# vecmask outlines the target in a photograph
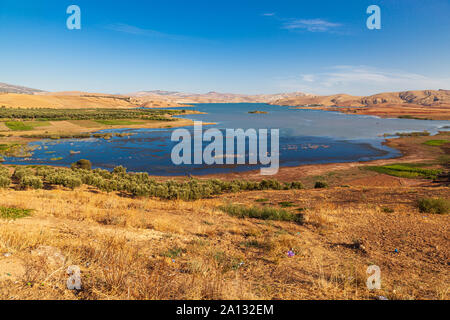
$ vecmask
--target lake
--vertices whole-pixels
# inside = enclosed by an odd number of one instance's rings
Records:
[[[193,109],[207,113],[203,114],[187,115],[182,117],[205,122],[215,122],[214,126],[205,126],[204,130],[213,127],[220,129],[255,128],[280,129],[280,167],[306,164],[361,161],[388,158],[399,156],[399,151],[382,145],[385,133],[421,131],[426,130],[433,134],[449,126],[450,121],[438,121],[399,119],[383,119],[377,117],[316,110],[304,110],[281,106],[275,106],[259,103],[223,103],[219,104],[196,104]],[[132,132],[133,136],[115,137],[109,140],[92,138],[88,139],[47,140],[30,143],[36,147],[32,158],[6,158],[5,164],[70,166],[70,164],[80,159],[89,159],[95,168],[111,169],[120,165],[127,167],[129,171],[144,172],[154,175],[170,176],[191,174],[200,175],[215,173],[238,172],[259,169],[258,165],[213,166],[201,165],[173,165],[171,161],[171,150],[176,143],[170,140],[173,129],[113,129],[100,132]],[[255,110],[266,112],[268,114],[248,113]],[[63,158],[55,162],[50,159]],[[73,155],[71,151],[78,152]]]

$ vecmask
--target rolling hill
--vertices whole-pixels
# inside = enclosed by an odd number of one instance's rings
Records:
[[[27,94],[31,94],[39,92],[43,92],[42,90],[34,89],[22,86],[13,85],[5,83],[0,83],[0,93],[8,93]]]

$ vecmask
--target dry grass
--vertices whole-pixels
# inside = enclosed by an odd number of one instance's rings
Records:
[[[365,202],[352,203],[351,194],[362,193],[358,189],[307,191],[271,191],[251,192],[220,199],[213,199],[191,202],[125,198],[84,188],[78,191],[54,190],[20,191],[6,190],[0,191],[0,206],[33,209],[32,216],[15,220],[0,220],[0,298],[11,299],[365,299],[380,295],[396,299],[447,299],[449,274],[446,262],[448,258],[448,216],[436,215],[424,219],[414,206],[413,200],[395,206],[395,213],[387,213],[374,203],[387,200],[388,193],[380,188],[366,192]],[[280,203],[287,200],[306,208],[304,226],[291,222],[234,218],[220,211],[219,207],[234,197],[254,205],[254,199],[265,198],[272,203]],[[383,289],[378,292],[367,291],[365,284],[367,267],[372,264],[378,264],[382,270]],[[71,265],[80,266],[82,274],[83,290],[77,293],[66,289],[67,269]],[[425,188],[415,190],[414,197],[427,196],[430,192],[448,196],[448,189],[429,190]],[[399,191],[405,199],[412,194],[405,188]],[[288,257],[287,250],[295,251],[295,257]],[[393,247],[401,249],[397,255],[392,253]],[[341,197],[349,200],[346,204],[340,202]]]

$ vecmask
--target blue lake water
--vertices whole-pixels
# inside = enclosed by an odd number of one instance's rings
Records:
[[[316,110],[303,110],[285,107],[254,103],[235,103],[231,104],[196,104],[194,109],[208,114],[179,116],[200,121],[217,123],[216,125],[204,127],[204,130],[214,127],[220,129],[249,129],[280,129],[280,166],[295,166],[303,164],[362,161],[400,156],[399,152],[382,145],[385,133],[421,131],[426,130],[433,134],[450,125],[450,121],[432,121],[401,119],[383,119],[371,116],[351,115],[341,113]],[[171,159],[171,150],[178,143],[170,141],[173,129],[114,129],[101,132],[130,132],[135,135],[124,137],[114,137],[109,140],[92,138],[86,139],[45,140],[32,143],[37,148],[31,158],[6,158],[6,164],[30,164],[67,166],[80,159],[89,159],[95,168],[111,169],[119,165],[127,167],[129,171],[144,172],[154,175],[201,175],[215,173],[237,172],[258,169],[259,165],[210,165],[173,165]],[[269,114],[248,114],[252,110],[265,111]],[[55,162],[50,159],[60,157],[64,158]],[[80,152],[72,155],[70,151]],[[192,130],[191,126],[185,129]]]

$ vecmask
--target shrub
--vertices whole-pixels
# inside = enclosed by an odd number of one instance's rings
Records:
[[[227,205],[219,208],[223,211],[231,215],[236,217],[243,218],[247,217],[250,218],[254,218],[264,220],[289,221],[295,222],[300,224],[303,223],[303,215],[299,214],[294,214],[287,211],[283,209],[268,207],[261,208],[255,207],[249,207],[238,205]]]
[[[30,168],[22,167],[17,167],[14,172],[13,177],[19,180],[20,180],[26,176],[31,176],[35,173]]]
[[[450,201],[446,199],[440,198],[425,198],[423,199],[419,199],[417,203],[418,209],[419,207],[420,212],[424,213],[437,214],[448,214],[450,211]]]
[[[11,182],[11,179],[8,177],[0,175],[0,188],[8,188]]]
[[[325,182],[321,181],[317,181],[315,184],[314,188],[316,189],[327,188],[330,186]]]
[[[47,177],[47,181],[52,184],[59,185],[61,185],[68,188],[74,189],[81,186],[82,184],[82,180],[78,177],[67,173],[59,172],[60,173],[55,173]]]
[[[71,168],[74,169],[81,169],[90,170],[92,169],[92,165],[90,161],[85,159],[81,159],[71,165]]]
[[[21,178],[19,184],[20,188],[24,189],[31,188],[35,189],[39,189],[43,188],[43,182],[41,178],[36,176],[25,176]]]
[[[288,201],[283,201],[285,202],[280,202],[279,205],[284,208],[294,207],[296,205],[292,202]]]
[[[9,177],[10,176],[10,172],[9,172],[8,168],[4,167],[1,167],[0,165],[0,176],[5,176]]]
[[[113,171],[113,174],[121,175],[125,175],[127,170],[127,169],[122,166],[117,166],[119,167],[115,167]]]
[[[291,182],[286,184],[288,190],[289,189],[304,189],[304,187],[302,183],[300,182]]]

